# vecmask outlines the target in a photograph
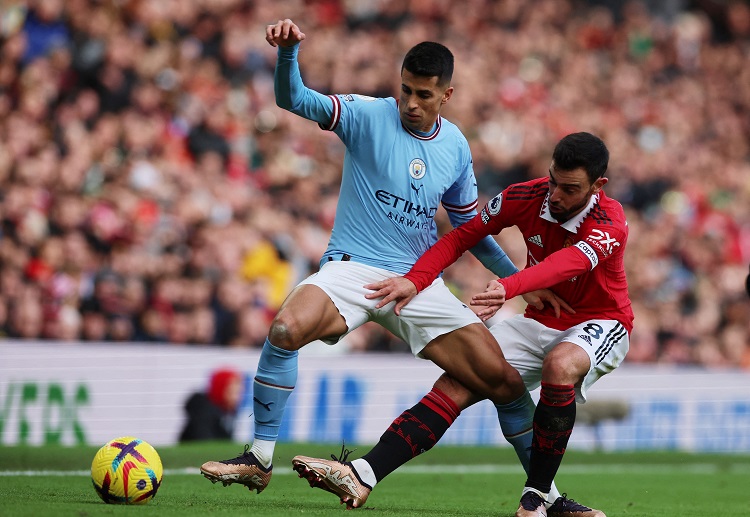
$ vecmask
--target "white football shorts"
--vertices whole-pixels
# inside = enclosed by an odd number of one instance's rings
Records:
[[[483,323],[473,311],[452,294],[441,278],[437,278],[432,284],[421,292],[402,309],[401,316],[396,316],[393,310],[395,301],[379,309],[374,309],[379,299],[366,299],[364,295],[373,292],[362,286],[401,275],[393,272],[352,261],[331,261],[324,264],[318,272],[299,283],[317,285],[328,295],[344,318],[348,327],[348,331],[337,338],[322,340],[331,346],[350,332],[369,321],[375,321],[407,343],[415,356],[419,357],[423,348],[434,339],[439,336],[474,323]]]
[[[547,327],[538,322],[523,315],[516,315],[491,326],[490,331],[498,342],[506,359],[521,375],[530,392],[541,385],[542,367],[545,356],[560,342],[570,342],[576,344],[588,353],[591,363],[590,368],[581,385],[576,387],[576,399],[578,403],[585,403],[587,389],[604,375],[616,369],[624,359],[629,349],[629,336],[625,327],[616,320],[590,320],[565,330],[558,330]]]

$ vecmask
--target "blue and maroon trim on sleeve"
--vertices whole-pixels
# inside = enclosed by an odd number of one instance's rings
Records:
[[[458,205],[447,203],[443,201],[442,204],[444,208],[448,211],[456,213],[468,213],[476,209],[479,201],[475,199],[473,202],[465,205]]]
[[[319,127],[324,130],[331,131],[335,130],[341,118],[341,102],[339,98],[335,95],[326,95],[332,100],[333,106],[333,111],[330,123],[327,126],[323,124],[318,124]]]

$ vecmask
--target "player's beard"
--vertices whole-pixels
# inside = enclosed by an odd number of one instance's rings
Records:
[[[554,205],[550,204],[549,209],[549,213],[554,219],[560,223],[564,223],[566,222],[576,215],[588,205],[590,198],[590,194],[584,198],[584,200],[574,207],[570,208],[566,210],[555,212],[554,209]]]

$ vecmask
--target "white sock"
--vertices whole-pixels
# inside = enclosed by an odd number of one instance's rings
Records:
[[[267,468],[271,466],[276,442],[267,440],[254,439],[250,452],[254,455],[263,466]]]
[[[377,483],[377,480],[373,471],[370,465],[367,461],[362,458],[359,458],[352,461],[351,463],[361,480],[372,488],[374,488]]]
[[[551,488],[547,498],[547,500],[550,505],[555,502],[557,498],[561,497],[561,494],[553,481],[551,485]]]

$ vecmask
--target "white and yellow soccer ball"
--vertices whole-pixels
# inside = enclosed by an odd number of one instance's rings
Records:
[[[91,471],[91,476],[94,488],[104,502],[110,504],[144,504],[150,501],[156,494],[162,482],[163,468],[159,455],[149,443],[131,436],[127,436],[113,439],[99,449],[92,462]]]

